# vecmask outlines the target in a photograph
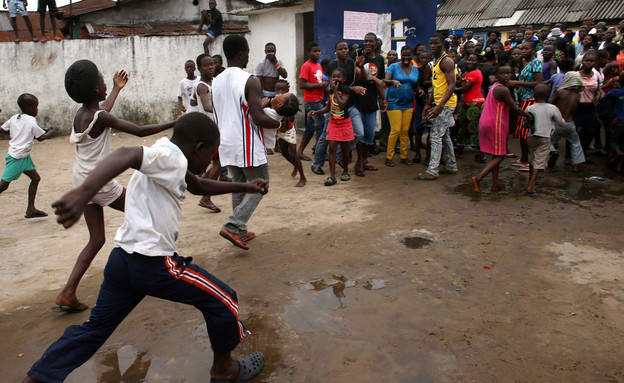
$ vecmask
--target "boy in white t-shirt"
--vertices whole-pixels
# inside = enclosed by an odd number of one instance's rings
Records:
[[[188,113],[199,110],[197,104],[194,106],[191,105],[191,100],[194,96],[195,88],[200,80],[199,77],[195,76],[195,72],[196,68],[194,60],[187,60],[184,67],[187,77],[181,80],[179,85],[178,92],[178,102],[181,112]]]
[[[535,87],[534,92],[535,103],[525,110],[533,115],[533,127],[527,138],[527,143],[529,151],[530,177],[527,193],[528,196],[535,197],[536,195],[534,188],[539,172],[544,170],[548,163],[550,148],[551,137],[555,129],[555,124],[563,126],[565,122],[558,108],[554,105],[547,103],[550,93],[548,86],[540,84]]]
[[[28,191],[28,203],[25,215],[25,218],[45,217],[48,214],[35,208],[35,199],[40,177],[31,158],[30,153],[33,146],[33,139],[36,138],[39,142],[54,136],[54,130],[50,129],[46,132],[37,125],[36,116],[38,113],[38,99],[32,94],[25,93],[19,96],[17,102],[22,112],[13,116],[1,126],[0,132],[10,136],[9,147],[8,152],[5,158],[6,164],[0,183],[0,194],[8,189],[10,182],[18,179],[22,173],[31,179]]]
[[[219,145],[219,131],[215,123],[205,115],[195,112],[183,116],[175,124],[172,139],[163,137],[150,147],[128,147],[119,149],[102,160],[82,185],[66,194],[53,204],[59,222],[67,229],[77,221],[92,197],[109,181],[130,167],[136,169],[128,185],[126,199],[125,221],[116,234],[115,244],[104,271],[104,278],[97,301],[88,320],[80,326],[69,326],[62,337],[48,348],[41,359],[34,364],[23,382],[61,382],[75,369],[90,359],[123,320],[146,295],[196,306],[205,317],[214,358],[210,373],[212,382],[244,382],[258,375],[264,367],[264,358],[260,352],[255,352],[237,361],[231,358],[231,352],[246,334],[246,330],[238,318],[238,301],[235,291],[205,270],[191,263],[192,259],[179,256],[175,247],[182,211],[181,207],[187,191],[197,195],[238,192],[247,193],[267,193],[266,180],[259,179],[246,183],[228,183],[202,179],[195,175],[206,168]]]

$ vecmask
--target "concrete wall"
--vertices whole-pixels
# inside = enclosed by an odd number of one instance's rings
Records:
[[[255,73],[255,66],[265,58],[264,47],[267,42],[272,42],[276,44],[276,55],[278,59],[282,60],[287,71],[291,92],[295,93],[299,91],[297,87],[297,80],[299,76],[299,68],[306,59],[304,55],[302,28],[300,15],[305,12],[311,12],[315,9],[311,1],[306,4],[285,8],[271,8],[270,12],[249,15],[249,28],[251,32],[247,36],[250,48],[250,58],[247,70]]]
[[[128,25],[133,22],[138,23],[180,23],[199,24],[200,18],[200,13],[202,9],[209,9],[209,0],[200,0],[198,6],[194,6],[191,0],[151,0],[123,5],[119,8],[115,8],[102,11],[96,13],[81,15],[80,19],[82,23],[87,23],[119,25]],[[217,9],[222,12],[224,22],[231,21],[246,21],[246,17],[240,16],[229,15],[228,12],[237,9],[250,7],[250,3],[240,0],[217,0]]]
[[[102,73],[110,93],[113,75],[117,70],[124,69],[129,73],[130,81],[121,93],[112,112],[116,116],[141,124],[164,122],[179,115],[177,104],[177,88],[180,80],[185,77],[183,66],[187,59],[194,59],[203,52],[202,43],[205,37],[198,35],[171,37],[132,37],[120,39],[68,40],[44,44],[24,43],[0,43],[0,55],[2,62],[0,73],[0,123],[5,121],[12,115],[19,112],[16,101],[20,93],[31,93],[37,96],[40,102],[38,120],[41,127],[53,127],[66,134],[70,131],[75,111],[80,107],[66,93],[64,87],[64,75],[66,70],[74,61],[85,58],[94,61]],[[211,48],[212,54],[222,54],[222,42],[223,36],[219,36]]]

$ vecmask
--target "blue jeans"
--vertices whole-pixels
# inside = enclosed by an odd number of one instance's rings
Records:
[[[453,114],[454,108],[450,107],[443,107],[441,112],[432,122],[432,126],[430,132],[430,161],[426,172],[432,176],[439,176],[439,166],[442,153],[443,148],[446,156],[446,168],[452,171],[456,171],[457,168],[452,141],[450,137],[450,129],[454,124]]]
[[[324,165],[326,159],[328,143],[327,144],[326,135],[327,125],[330,117],[328,112],[325,119],[324,127],[317,143],[314,155],[314,160],[312,166],[321,167]],[[363,126],[361,120],[359,110],[353,106],[348,108],[354,132],[354,139],[349,142],[349,150],[353,150],[364,134]],[[339,164],[342,160],[340,149],[338,147],[337,161]]]
[[[364,144],[369,145],[373,145],[375,142],[375,132],[377,111],[367,113],[361,112],[360,113],[363,129],[363,136],[361,140]]]
[[[89,320],[80,325],[69,326],[61,337],[46,350],[40,360],[36,362],[28,373],[31,378],[46,382],[63,382],[70,373],[88,360],[101,347],[116,328],[146,295],[194,306],[202,312],[206,321],[209,339],[215,352],[224,353],[232,351],[239,343],[243,336],[244,328],[237,318],[238,305],[236,293],[224,283],[200,267],[191,263],[191,258],[184,258],[176,254],[172,256],[146,256],[135,253],[129,254],[120,248],[114,248],[111,252],[104,271],[104,279],[98,296],[96,305],[92,308]]]
[[[311,111],[315,111],[323,109],[323,105],[322,101],[314,101],[312,102],[304,102],[305,109],[307,122],[303,136],[305,138],[312,138],[316,132],[320,134],[321,130],[323,129],[324,123],[324,116],[320,115],[310,116],[309,113]]]

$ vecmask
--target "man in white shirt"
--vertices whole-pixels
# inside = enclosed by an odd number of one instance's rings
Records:
[[[221,142],[219,148],[219,155],[222,166],[227,166],[234,182],[244,182],[258,178],[269,181],[269,176],[266,152],[260,126],[265,129],[276,129],[281,127],[283,123],[266,115],[262,107],[262,88],[258,78],[243,70],[249,62],[249,47],[246,39],[239,35],[228,35],[223,41],[223,50],[228,62],[228,68],[213,80],[213,95],[214,117],[221,134]],[[233,212],[221,228],[220,235],[241,249],[248,250],[247,242],[256,237],[254,233],[247,230],[247,223],[263,196],[258,194],[232,193]]]

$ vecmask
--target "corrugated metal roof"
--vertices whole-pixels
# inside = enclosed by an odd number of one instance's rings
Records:
[[[71,5],[71,15],[77,16],[106,9],[116,7],[118,2],[120,6],[121,5],[134,2],[138,0],[121,0],[117,1],[107,0],[82,0]],[[63,12],[65,16],[70,15],[70,5],[64,5],[66,6],[59,7],[59,11]]]
[[[514,20],[513,16],[516,11],[524,11],[518,20],[510,25],[554,23],[559,22],[574,23],[581,22],[585,16],[590,16],[597,20],[619,20],[624,18],[624,0],[475,0],[447,0],[439,7],[436,21],[438,30],[443,30],[463,28],[486,28],[495,25],[499,27],[506,26],[505,20]]]
[[[177,24],[161,24],[157,25],[151,24],[139,24],[132,26],[116,26],[88,23],[85,26],[91,38],[115,38],[131,36],[168,36],[191,35],[197,34],[197,29],[187,24],[175,25]],[[223,24],[223,34],[234,33],[244,33],[249,32],[248,26],[234,23]]]
[[[13,42],[15,39],[14,31],[11,25],[8,11],[0,11],[0,42]],[[30,33],[27,28],[23,17],[19,16],[17,18],[17,25],[20,38],[22,42],[27,42],[31,40]],[[41,38],[40,22],[39,13],[35,12],[29,12],[29,17],[36,37]],[[57,29],[57,36],[62,39],[65,39],[61,32]],[[50,22],[48,18],[46,21],[46,26],[50,29]],[[57,22],[57,27],[62,27],[62,23]],[[48,38],[52,37],[48,29],[47,39]]]

